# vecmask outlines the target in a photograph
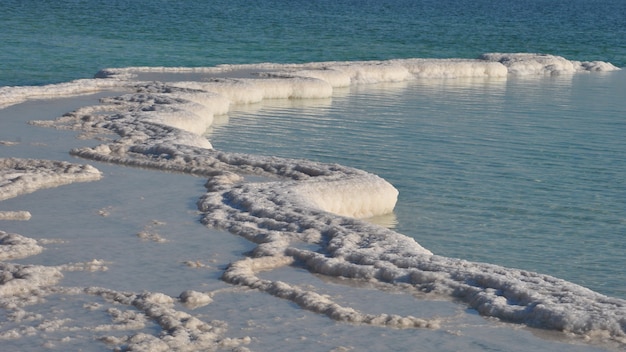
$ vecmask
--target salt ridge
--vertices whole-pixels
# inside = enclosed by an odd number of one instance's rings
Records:
[[[427,78],[446,79],[464,77],[499,78],[516,75],[549,75],[618,70],[609,63],[570,61],[557,56],[530,54],[486,54],[477,60],[443,59],[414,59],[368,62],[337,62],[294,65],[267,64],[222,66],[215,68],[141,68],[109,69],[98,72],[98,84],[81,82],[60,86],[57,94],[78,94],[83,86],[86,92],[96,86],[127,90],[128,94],[102,100],[100,105],[78,109],[53,122],[34,123],[94,133],[110,132],[112,138],[97,147],[72,149],[72,155],[100,161],[208,176],[207,192],[198,202],[204,225],[226,229],[257,244],[251,256],[232,263],[224,272],[223,280],[290,300],[302,307],[340,321],[404,328],[411,327],[437,328],[441,322],[437,319],[386,314],[372,315],[342,306],[315,292],[282,282],[262,279],[257,273],[290,265],[301,266],[312,272],[331,276],[393,284],[400,290],[450,296],[461,300],[484,315],[535,327],[559,330],[586,338],[608,339],[626,345],[626,301],[601,295],[583,287],[547,275],[434,255],[411,238],[358,219],[388,213],[396,206],[397,190],[385,180],[364,171],[335,164],[215,151],[201,133],[212,123],[214,115],[226,114],[232,105],[258,102],[267,99],[326,98],[332,96],[334,88],[350,85]],[[92,288],[87,291],[136,307],[158,321],[166,331],[185,330],[184,336],[194,336],[189,326],[202,327],[204,323],[185,317],[187,323],[171,326],[172,316],[182,315],[172,310],[172,298],[159,293],[133,294]],[[228,75],[242,70],[253,71],[252,77],[233,78],[223,77],[200,81],[136,82],[131,80],[142,72],[197,73],[201,75]],[[191,341],[141,335],[110,343],[132,346],[175,348]],[[27,87],[14,94],[8,88],[0,91],[0,106],[28,98]],[[178,298],[190,304],[210,304],[210,296],[187,291]],[[267,176],[271,181],[250,183],[242,182],[245,174]],[[54,87],[33,90],[32,96],[54,95]],[[218,343],[219,333],[206,338],[208,345]],[[37,283],[36,287],[54,285],[57,281]],[[233,343],[236,347],[246,343],[244,339]]]

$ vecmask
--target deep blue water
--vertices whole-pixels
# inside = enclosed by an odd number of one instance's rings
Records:
[[[626,3],[621,0],[432,0],[292,1],[192,0],[180,1],[158,0],[125,1],[121,0],[102,1],[88,0],[61,1],[5,0],[0,5],[0,85],[37,85],[91,77],[101,68],[135,66],[209,66],[226,63],[293,62],[382,59],[416,57],[451,57],[472,58],[486,52],[537,52],[561,55],[570,59],[609,61],[620,67],[626,66]]]

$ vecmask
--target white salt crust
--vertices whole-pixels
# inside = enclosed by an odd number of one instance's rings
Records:
[[[101,179],[101,173],[95,168],[89,165],[81,165],[58,161],[38,160],[10,158],[0,158],[0,201],[36,191],[45,188],[51,188],[75,182],[87,182]]]
[[[54,121],[38,121],[33,124],[77,130],[93,135],[108,133],[110,138],[97,147],[73,149],[71,154],[88,159],[126,165],[207,176],[206,192],[198,202],[204,225],[228,230],[257,244],[250,256],[231,263],[221,276],[225,282],[254,289],[292,302],[303,308],[343,322],[400,328],[440,328],[441,319],[387,314],[368,314],[339,304],[311,289],[260,278],[258,273],[287,266],[297,266],[322,275],[394,285],[401,291],[447,296],[463,302],[483,315],[535,327],[561,331],[591,340],[607,340],[626,345],[626,301],[601,295],[583,287],[547,275],[434,255],[409,237],[358,219],[388,213],[395,207],[398,192],[394,187],[376,175],[337,164],[221,152],[214,149],[201,133],[212,123],[214,115],[227,113],[231,105],[251,103],[269,99],[325,98],[332,96],[333,88],[356,84],[397,81],[420,78],[505,77],[512,75],[553,75],[618,69],[607,63],[570,61],[557,56],[530,54],[486,54],[475,60],[438,60],[416,59],[369,62],[339,62],[286,65],[271,64],[226,66],[202,69],[174,68],[135,68],[102,70],[97,76],[104,79],[81,81],[59,86],[58,95],[84,93],[95,87],[124,88],[129,93],[120,97],[103,99],[100,105],[78,109]],[[130,350],[196,350],[244,346],[251,338],[229,339],[224,337],[225,323],[205,322],[174,308],[177,301],[193,308],[212,303],[212,294],[189,290],[175,298],[159,293],[128,293],[99,288],[62,288],[58,286],[63,270],[106,270],[104,263],[96,262],[57,267],[25,266],[1,263],[4,280],[0,284],[0,304],[18,313],[20,306],[32,303],[53,292],[94,295],[134,310],[108,310],[115,324],[96,328],[105,331],[129,325],[144,326],[146,319],[156,322],[163,329],[158,336],[143,333],[122,337],[106,336],[101,340],[113,346],[125,346]],[[219,78],[195,82],[134,82],[129,79],[146,72],[216,74]],[[30,97],[25,88],[14,92],[10,89],[0,90],[0,104],[6,105]],[[7,252],[18,253],[24,244],[36,246],[20,236],[7,234]],[[240,70],[256,71],[254,78],[224,78],[228,74]],[[54,96],[54,87],[33,88],[33,97]],[[242,175],[268,176],[273,181],[245,183]],[[33,190],[24,184],[3,193],[8,197]],[[17,176],[5,173],[0,182],[0,187]],[[26,332],[10,331],[0,338],[11,338]],[[83,173],[95,178],[93,170],[85,169]],[[9,166],[19,161],[3,159]]]

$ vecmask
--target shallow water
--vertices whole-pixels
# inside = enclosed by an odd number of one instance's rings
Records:
[[[213,303],[193,309],[177,303],[176,308],[205,321],[219,321],[226,326],[226,337],[252,337],[245,347],[258,351],[287,351],[295,349],[326,351],[335,349],[410,350],[418,346],[426,350],[453,351],[461,349],[469,351],[497,350],[506,351],[524,351],[530,348],[558,351],[565,347],[573,351],[595,351],[594,347],[570,339],[566,345],[561,342],[562,336],[486,319],[448,299],[398,292],[394,287],[349,280],[334,280],[314,275],[300,268],[288,267],[262,274],[265,278],[313,288],[317,292],[333,297],[338,302],[369,313],[412,314],[422,318],[437,317],[443,320],[442,329],[395,329],[339,323],[324,316],[299,309],[289,302],[258,292],[226,284],[220,278],[224,268],[252,248],[250,243],[232,234],[207,228],[199,223],[195,202],[202,192],[204,179],[192,176],[115,166],[95,162],[104,175],[101,181],[75,184],[44,190],[3,201],[2,209],[28,209],[33,215],[32,220],[3,222],[2,230],[21,234],[37,239],[45,248],[43,253],[13,262],[49,266],[100,261],[107,269],[65,271],[57,293],[47,295],[41,302],[24,307],[25,319],[17,320],[5,316],[0,322],[0,332],[18,334],[12,338],[3,338],[3,346],[24,351],[77,349],[85,351],[108,351],[112,347],[98,340],[105,336],[121,336],[138,333],[158,334],[161,328],[148,320],[142,327],[117,327],[109,330],[111,313],[117,309],[134,311],[123,305],[111,303],[97,296],[80,293],[63,293],[64,288],[100,287],[121,292],[161,292],[176,298],[184,289],[213,293]],[[86,143],[74,138],[75,133],[25,125],[24,129],[11,131],[24,142],[13,146],[1,146],[3,154],[29,154],[40,157],[53,156],[72,145]],[[41,113],[39,102],[22,104],[11,110],[2,110],[4,117],[11,111]],[[68,108],[90,101],[93,97],[59,100]],[[38,138],[45,143],[32,146],[27,143],[31,131],[41,133]],[[140,233],[152,235],[141,238]]]
[[[436,323],[435,329],[396,329],[340,322],[262,292],[231,285],[221,280],[224,270],[248,255],[254,246],[236,235],[202,226],[195,202],[203,192],[203,177],[128,168],[94,162],[104,174],[102,181],[74,184],[24,195],[1,202],[4,210],[29,210],[33,218],[24,222],[7,222],[3,229],[37,239],[45,251],[14,263],[36,265],[42,268],[58,268],[64,274],[59,284],[35,294],[36,300],[19,309],[10,308],[2,325],[4,339],[27,350],[42,347],[99,350],[122,344],[127,333],[134,337],[128,343],[157,334],[167,341],[167,320],[188,314],[211,325],[219,336],[212,348],[242,345],[253,350],[291,349],[305,345],[311,350],[330,350],[336,348],[386,348],[405,349],[418,343],[427,349],[448,350],[511,350],[510,341],[519,341],[518,346],[549,350],[571,349],[594,350],[593,344],[583,345],[581,339],[484,318],[462,303],[454,303],[447,295],[423,294],[400,283],[329,278],[315,273],[315,267],[281,266],[258,274],[260,279],[322,295],[336,304],[374,316],[382,314],[408,315]],[[272,134],[269,154],[340,162],[378,173],[400,184],[415,178],[427,163],[441,169],[438,158],[416,161],[406,157],[407,143],[417,143],[416,150],[425,141],[433,153],[454,157],[445,139],[423,126],[467,138],[471,119],[491,117],[484,113],[495,94],[518,96],[517,79],[459,80],[419,80],[400,83],[367,85],[338,89],[329,99],[267,100],[261,103],[236,107],[226,116],[217,116],[210,138],[218,149],[227,150],[238,144],[260,155],[265,145],[249,143]],[[46,120],[116,93],[104,92],[96,95],[27,102],[2,109],[3,117],[13,127],[2,135],[4,153],[11,155],[79,161],[63,153],[73,147],[90,146],[96,141],[75,139],[76,132],[52,130],[24,124],[26,116]],[[436,98],[442,96],[464,103],[456,107],[459,111],[482,112],[467,119],[451,119],[437,107]],[[375,220],[397,229],[412,228],[402,217],[404,204],[401,196],[395,216]],[[195,308],[184,304],[184,293],[190,290],[209,296],[213,302]],[[118,296],[131,295],[137,300],[130,304],[144,313],[127,306],[120,311],[107,296],[113,293]],[[550,88],[572,85],[563,79],[536,79]],[[294,153],[293,145],[298,141],[311,156]],[[160,309],[176,314],[164,321],[159,316]],[[417,106],[428,115],[405,115]],[[454,237],[441,246],[454,252]],[[315,250],[315,242],[292,248]],[[403,231],[423,243],[419,232]],[[266,177],[250,177],[252,182],[268,182]],[[611,342],[601,340],[601,349],[612,348]],[[497,131],[508,129],[494,124],[489,126]],[[470,164],[459,156],[456,165]],[[397,167],[402,160],[409,160],[405,168]],[[485,259],[496,263],[498,254]],[[293,165],[308,165],[304,158]],[[413,183],[409,187],[422,189],[421,185]],[[448,188],[460,187],[447,181]],[[506,272],[510,269],[483,268]],[[438,112],[437,120],[429,117]],[[441,240],[443,231],[435,234]],[[467,248],[459,249],[469,256]],[[440,165],[456,164],[448,161]],[[477,265],[467,262],[463,266]]]
[[[123,292],[162,292],[174,297],[189,289],[214,293],[213,303],[192,310],[180,304],[176,307],[206,321],[218,320],[227,323],[227,337],[252,337],[246,347],[254,351],[290,351],[304,348],[308,351],[328,351],[336,349],[405,350],[421,349],[443,351],[482,351],[486,350],[523,351],[533,348],[549,351],[593,351],[597,348],[574,341],[560,342],[561,336],[486,319],[460,305],[443,298],[416,297],[389,287],[389,291],[366,282],[327,279],[298,268],[286,268],[267,273],[263,277],[311,287],[337,301],[367,312],[405,314],[408,308],[414,316],[439,317],[444,321],[442,329],[394,329],[338,323],[324,316],[299,309],[289,302],[258,292],[230,286],[219,279],[223,269],[253,247],[250,243],[229,233],[209,229],[199,224],[194,202],[202,190],[203,178],[94,163],[104,174],[102,181],[76,184],[41,191],[4,201],[0,205],[4,209],[28,209],[34,217],[26,222],[2,222],[2,230],[27,235],[45,244],[44,253],[13,262],[46,266],[86,262],[96,259],[104,262],[107,271],[66,271],[59,287],[102,287]],[[129,309],[122,305],[112,304],[94,295],[58,293],[47,296],[43,302],[25,307],[26,311],[43,315],[38,319],[16,322],[3,315],[0,324],[2,334],[17,328],[21,336],[1,341],[6,348],[24,350],[58,350],[109,351],[112,347],[96,340],[104,336],[122,336],[141,332],[157,334],[161,327],[148,321],[143,328],[119,328],[108,331],[101,328],[112,323],[108,312],[112,309]],[[137,235],[143,231],[158,236],[143,240]],[[50,137],[68,132],[45,130]],[[55,148],[39,147],[44,154]],[[1,150],[20,150],[19,145]]]
[[[621,71],[608,74],[530,79],[421,81],[359,87],[328,100],[290,101],[269,101],[230,113],[227,124],[215,126],[209,136],[216,149],[319,160],[358,167],[381,175],[400,190],[399,202],[394,212],[397,230],[412,237],[437,254],[542,272],[573,281],[606,294],[626,298],[622,269],[626,264],[624,241],[626,198],[626,164],[622,157],[626,152],[624,116],[626,109],[620,99],[626,89],[626,73]]]

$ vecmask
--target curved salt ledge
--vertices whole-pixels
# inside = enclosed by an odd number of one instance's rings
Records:
[[[54,84],[42,86],[26,86],[0,87],[0,108],[23,102],[30,99],[45,99],[76,95],[87,94],[100,91],[111,88],[116,88],[120,87],[120,81],[86,79],[82,79],[66,83]]]
[[[317,79],[328,83],[333,87],[343,87],[355,84],[404,81],[419,78],[505,77],[510,75],[521,76],[571,74],[581,72],[614,71],[619,69],[610,63],[598,61],[572,61],[556,55],[525,53],[489,53],[480,55],[477,59],[424,59],[420,58],[379,61],[349,62],[321,62],[301,64],[273,64],[223,65],[215,67],[201,68],[133,67],[102,70],[95,76],[101,78],[116,78],[122,80],[137,78],[150,73],[157,77],[161,74],[172,73],[196,74],[200,76],[214,76],[225,77],[240,76],[248,78],[253,75],[260,78],[283,77],[303,77]]]
[[[618,69],[607,63],[580,63],[549,55],[521,54],[486,54],[477,60],[439,60],[417,59],[349,63],[339,62],[286,65],[273,64],[226,66],[202,69],[174,68],[134,68],[102,70],[98,75],[127,89],[129,94],[103,100],[99,106],[81,108],[53,122],[35,123],[94,133],[113,132],[112,139],[99,146],[72,150],[72,154],[94,160],[209,176],[206,193],[198,202],[204,224],[225,229],[257,244],[251,256],[232,263],[222,277],[227,282],[256,289],[293,302],[304,308],[341,321],[403,328],[412,327],[437,328],[442,321],[436,319],[385,314],[373,315],[342,306],[313,291],[278,281],[262,279],[258,273],[289,265],[301,266],[318,274],[390,284],[409,292],[425,292],[457,298],[484,315],[536,327],[559,330],[590,338],[595,337],[626,343],[626,301],[603,296],[580,286],[549,276],[492,265],[436,256],[409,237],[357,219],[391,212],[396,202],[397,190],[384,180],[367,172],[335,164],[220,152],[215,150],[201,134],[217,115],[226,113],[232,104],[252,103],[266,99],[331,97],[333,88],[354,84],[422,78],[503,77],[510,75],[545,75]],[[152,314],[154,319],[165,324],[177,313],[172,310],[172,298],[159,294],[134,295],[92,289],[89,293],[109,297]],[[198,81],[150,82],[131,82],[130,78],[159,73],[198,73]],[[159,346],[166,340],[142,335],[111,343]],[[193,304],[210,304],[210,298],[194,292],[184,292],[179,300]],[[242,174],[269,176],[273,181],[244,184]],[[167,327],[168,332],[178,327]]]
[[[333,90],[328,87],[343,87],[355,84],[402,81],[420,78],[504,77],[511,75],[547,75],[570,74],[579,72],[612,71],[620,69],[609,63],[597,61],[572,61],[559,56],[527,53],[489,53],[481,55],[478,59],[405,59],[381,61],[347,62],[322,62],[302,64],[274,64],[222,65],[215,67],[196,68],[178,67],[136,67],[103,69],[95,75],[95,79],[83,79],[65,83],[40,86],[28,86],[0,87],[0,108],[19,103],[29,99],[43,99],[91,93],[109,89],[131,88],[136,84],[131,82],[141,76],[157,76],[167,74],[190,74],[214,78],[214,82],[193,83],[198,86],[222,85],[222,93],[230,89],[237,94],[241,93],[240,84],[255,84],[250,82],[251,77],[264,79],[254,94],[249,90],[239,97],[231,96],[234,102],[253,102],[263,98],[310,98],[326,96]],[[285,85],[285,80],[272,81],[271,77],[292,78],[291,85]]]

